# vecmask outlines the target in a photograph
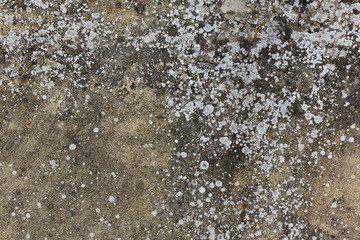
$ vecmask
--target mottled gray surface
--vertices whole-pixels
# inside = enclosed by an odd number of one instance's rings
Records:
[[[20,1],[0,0],[0,239],[152,239],[283,239],[360,239],[360,190],[359,131],[360,124],[359,69],[360,3],[349,0],[299,0],[277,1],[233,0],[132,0],[106,1],[80,0],[52,1],[40,0]]]

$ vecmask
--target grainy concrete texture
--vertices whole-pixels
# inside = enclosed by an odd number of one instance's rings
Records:
[[[65,239],[133,240],[234,239],[280,240],[360,239],[360,66],[360,4],[353,0],[103,0],[0,0],[0,239]]]

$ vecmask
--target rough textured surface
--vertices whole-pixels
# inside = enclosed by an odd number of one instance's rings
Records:
[[[0,239],[289,239],[360,239],[360,183],[359,138],[360,134],[359,59],[360,4],[356,1],[332,0],[259,1],[253,0],[108,0],[104,1],[82,0],[45,1],[0,0]]]

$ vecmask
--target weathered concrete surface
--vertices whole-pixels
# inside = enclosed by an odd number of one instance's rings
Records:
[[[293,239],[359,239],[360,218],[359,105],[359,44],[360,4],[355,1],[326,0],[322,1],[189,0],[51,1],[32,0],[28,1],[0,1],[0,239]]]

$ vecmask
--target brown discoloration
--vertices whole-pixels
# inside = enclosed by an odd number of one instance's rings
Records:
[[[360,200],[359,173],[358,150],[350,147],[347,154],[339,154],[339,156],[331,160],[327,160],[326,168],[315,182],[314,187],[315,190],[311,196],[314,198],[313,205],[309,210],[309,220],[312,226],[321,230],[329,235],[346,237],[352,239],[358,236],[359,219],[360,209],[358,204]],[[344,231],[346,229],[352,229],[348,232]]]

